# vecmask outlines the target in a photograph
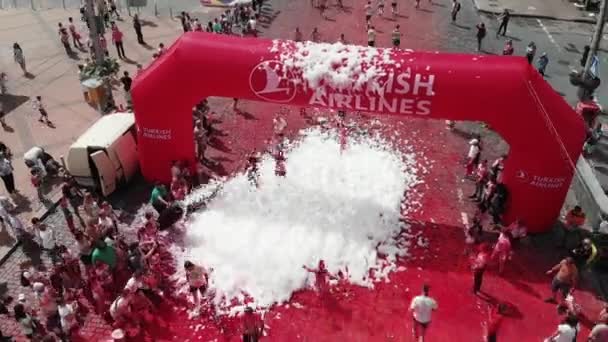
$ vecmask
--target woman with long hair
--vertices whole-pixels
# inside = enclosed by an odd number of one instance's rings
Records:
[[[19,65],[24,73],[25,74],[27,74],[27,72],[25,60],[24,56],[23,51],[20,46],[16,41],[13,45],[13,50],[14,58],[15,62]]]

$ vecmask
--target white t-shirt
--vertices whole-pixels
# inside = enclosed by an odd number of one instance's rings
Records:
[[[471,159],[475,158],[478,154],[479,154],[480,150],[478,145],[470,145],[469,151],[468,154],[468,158]]]
[[[125,315],[129,313],[130,309],[129,304],[129,300],[122,296],[119,296],[112,304],[110,307],[109,311],[112,318],[116,320]]]
[[[69,330],[72,326],[74,323],[74,310],[70,304],[64,304],[57,307],[60,318],[61,325],[64,330],[65,331],[69,331]]]
[[[600,224],[599,227],[599,232],[604,234],[608,233],[608,221],[603,220]]]
[[[557,337],[555,337],[554,342],[572,342],[574,339],[576,335],[576,329],[567,324],[560,324],[559,326],[558,324],[558,329],[559,333]]]
[[[53,249],[55,246],[55,241],[53,231],[48,226],[44,231],[40,230],[38,233],[39,236],[42,244],[43,249]]]
[[[368,30],[367,35],[368,33],[368,42],[374,42],[375,40],[376,33],[373,29],[369,29],[371,30]]]
[[[410,308],[413,312],[414,319],[420,323],[429,323],[431,320],[431,315],[433,310],[437,309],[437,305],[436,301],[428,296],[421,295],[413,298],[411,303]]]

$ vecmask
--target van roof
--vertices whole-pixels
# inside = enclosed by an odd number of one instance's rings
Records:
[[[71,148],[85,147],[106,147],[113,143],[116,139],[122,135],[134,125],[135,121],[134,115],[131,113],[114,113],[103,116],[90,127],[72,144]]]

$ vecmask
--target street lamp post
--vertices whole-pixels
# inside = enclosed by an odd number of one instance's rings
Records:
[[[98,27],[98,25],[103,19],[101,16],[96,14],[96,8],[94,0],[86,0],[85,7],[85,11],[89,28],[90,38],[95,59],[95,63],[98,68],[101,68],[105,61],[105,52],[100,40],[100,34],[102,34],[103,27]],[[111,89],[108,85],[104,77],[101,78],[103,90],[99,103],[98,110],[103,115],[106,108],[107,108],[108,100],[111,96]]]
[[[581,81],[579,88],[578,96],[581,101],[585,101],[590,99],[593,93],[600,83],[599,75],[594,75],[591,73],[591,69],[597,57],[597,55],[603,35],[603,31],[605,23],[606,15],[607,0],[601,0],[599,14],[598,12],[596,26],[592,39],[588,55],[587,54],[582,74],[579,75]]]

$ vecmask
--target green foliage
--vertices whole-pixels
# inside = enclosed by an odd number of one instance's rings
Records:
[[[91,63],[86,66],[83,71],[85,78],[103,78],[117,76],[115,75],[119,72],[120,66],[116,59],[112,58],[106,57],[101,65],[97,65],[96,63]]]

